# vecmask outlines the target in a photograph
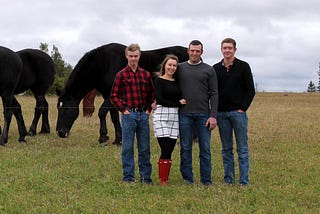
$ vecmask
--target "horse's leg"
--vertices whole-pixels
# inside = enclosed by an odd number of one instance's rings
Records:
[[[99,109],[99,113],[98,114],[100,121],[100,134],[99,141],[100,145],[105,146],[108,144],[109,136],[107,136],[108,132],[106,120],[106,117],[108,112],[108,108],[106,106],[107,104],[105,100]]]
[[[34,112],[34,115],[31,126],[30,127],[28,134],[30,136],[35,136],[36,134],[36,130],[39,119],[41,115],[41,104],[42,106],[41,102],[42,102],[40,97],[39,97],[35,95],[36,96],[34,96],[36,100],[36,104]]]
[[[8,139],[8,135],[9,127],[11,122],[12,116],[12,96],[3,96],[2,99],[3,105],[4,123],[3,131],[0,137],[0,146],[4,146],[7,143]]]
[[[19,133],[19,142],[26,142],[25,137],[27,135],[27,131],[26,129],[24,120],[22,114],[21,106],[15,97],[13,97],[12,102],[12,107],[13,113],[16,119]]]
[[[42,117],[42,124],[40,132],[40,134],[45,134],[50,133],[50,126],[48,116],[48,108],[49,106],[47,100],[46,101],[45,96],[41,96],[42,105],[41,109]]]
[[[115,131],[115,139],[113,143],[111,144],[121,145],[122,137],[122,132],[119,116],[119,114],[116,108],[112,107],[110,109],[111,120],[112,120]]]

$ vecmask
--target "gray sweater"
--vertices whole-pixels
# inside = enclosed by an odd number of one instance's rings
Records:
[[[183,62],[178,64],[177,79],[182,94],[182,98],[186,99],[187,104],[181,107],[180,108],[180,113],[209,113],[211,118],[212,117],[216,118],[217,113],[218,101],[218,89],[216,73],[212,66],[202,62],[196,65],[192,65],[187,62]]]

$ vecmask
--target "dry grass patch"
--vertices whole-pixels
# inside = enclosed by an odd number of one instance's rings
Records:
[[[9,131],[9,141],[6,147],[0,149],[1,160],[0,165],[0,213],[315,213],[319,212],[320,189],[319,176],[320,151],[318,122],[320,117],[320,94],[294,93],[257,93],[249,112],[249,142],[251,157],[250,187],[242,189],[237,186],[225,186],[222,181],[223,173],[221,155],[221,146],[217,130],[213,131],[212,141],[213,187],[208,189],[199,184],[199,165],[197,144],[194,148],[194,169],[196,185],[190,186],[183,183],[179,170],[179,145],[175,150],[173,156],[173,164],[168,187],[162,188],[158,187],[157,162],[159,155],[159,147],[152,133],[151,159],[153,166],[153,172],[152,177],[155,184],[150,187],[142,186],[138,183],[131,185],[124,185],[121,181],[122,174],[121,163],[121,148],[113,145],[102,148],[98,145],[99,129],[99,121],[96,110],[92,118],[83,118],[81,113],[74,125],[68,139],[60,139],[55,133],[55,126],[57,114],[56,105],[57,97],[48,97],[51,134],[32,137],[27,137],[27,145],[17,143],[18,133],[14,118]],[[35,102],[32,97],[17,96],[22,106],[25,122],[28,129],[32,119]],[[112,141],[114,137],[113,128],[108,117],[109,133]],[[102,102],[102,98],[98,97],[95,102],[97,108]],[[3,124],[3,116],[0,116],[1,127]]]

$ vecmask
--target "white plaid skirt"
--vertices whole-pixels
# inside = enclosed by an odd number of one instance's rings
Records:
[[[177,139],[179,135],[179,122],[178,107],[165,107],[161,105],[157,105],[157,109],[152,113],[153,125],[154,133],[155,137],[167,137],[175,139]]]

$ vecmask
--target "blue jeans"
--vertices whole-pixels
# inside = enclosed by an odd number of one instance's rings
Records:
[[[138,162],[140,178],[140,182],[150,183],[152,182],[151,178],[152,166],[150,162],[150,136],[149,119],[149,115],[144,112],[130,112],[130,114],[122,114],[122,151],[121,155],[122,159],[123,175],[123,181],[131,182],[135,180],[135,173],[134,150],[134,145],[135,133],[137,138],[138,154]]]
[[[233,133],[234,131],[236,141],[238,158],[240,175],[239,180],[240,185],[247,185],[249,182],[249,178],[248,178],[250,162],[248,143],[247,131],[248,127],[248,121],[247,114],[236,111],[231,111],[227,112],[218,112],[217,117],[217,122],[219,129],[220,137],[222,144],[222,152],[224,171],[224,182],[231,184],[235,182],[234,156],[233,149]]]
[[[200,153],[199,151],[200,167],[200,172],[201,182],[206,185],[210,184],[212,183],[211,178],[212,165],[211,164],[211,152],[210,147],[211,133],[205,125],[209,117],[209,114],[197,114],[192,113],[188,114],[179,114],[180,138],[180,156],[181,160],[180,165],[180,171],[184,180],[187,182],[192,184],[194,181],[193,177],[192,164],[192,156],[193,134],[193,130],[195,126],[198,134]]]

